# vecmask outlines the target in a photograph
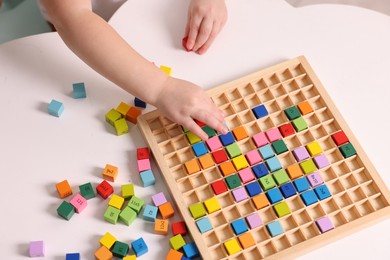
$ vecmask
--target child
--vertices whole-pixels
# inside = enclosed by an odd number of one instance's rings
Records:
[[[92,11],[92,0],[41,0],[40,3],[46,15],[68,47],[86,63],[103,76],[133,95],[156,107],[172,120],[185,127],[204,140],[208,138],[207,134],[195,123],[193,118],[201,121],[223,134],[227,132],[224,122],[223,114],[200,87],[187,81],[170,77],[138,53],[104,20]],[[186,30],[187,41],[184,48],[202,54],[206,52],[226,22],[227,12],[224,0],[190,0]]]

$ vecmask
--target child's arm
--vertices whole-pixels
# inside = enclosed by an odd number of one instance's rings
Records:
[[[68,47],[86,63],[99,73],[133,95],[157,107],[170,119],[184,126],[204,140],[207,139],[207,135],[191,118],[198,119],[213,128],[223,133],[227,131],[223,124],[223,114],[211,101],[210,99],[200,87],[189,82],[169,77],[162,71],[135,51],[130,45],[126,43],[108,23],[91,11],[91,0],[42,0],[41,2],[54,26]]]
[[[225,24],[227,20],[227,11],[225,3],[225,0],[191,0],[188,11],[187,25],[186,26],[185,36],[188,36],[187,42],[185,43],[185,47],[187,50],[191,50],[201,54],[205,53],[211,45],[214,40]]]

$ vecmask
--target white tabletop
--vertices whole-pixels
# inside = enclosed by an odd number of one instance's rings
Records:
[[[121,223],[112,225],[102,219],[108,203],[100,198],[91,199],[85,211],[66,221],[57,216],[56,210],[61,202],[55,190],[55,183],[67,179],[76,193],[79,185],[90,182],[95,186],[102,181],[101,172],[107,163],[119,166],[119,176],[114,185],[116,194],[120,194],[120,185],[131,181],[135,183],[136,194],[150,204],[152,195],[161,190],[168,194],[158,173],[156,186],[143,188],[137,172],[135,149],[146,145],[137,128],[131,125],[130,133],[118,137],[104,119],[105,113],[122,101],[131,103],[132,97],[93,71],[68,50],[55,32],[20,39],[0,45],[0,117],[2,121],[0,140],[0,164],[2,171],[2,210],[0,225],[2,259],[22,259],[28,256],[29,241],[45,240],[47,259],[64,259],[65,253],[80,252],[83,259],[91,259],[99,244],[100,237],[109,232],[125,243],[129,243],[142,236],[149,247],[149,252],[145,259],[162,259],[169,249],[168,237],[153,234],[153,225],[139,218],[129,227]],[[388,187],[390,183],[387,160],[390,143],[387,131],[390,127],[390,92],[389,88],[390,76],[390,17],[375,12],[354,7],[330,5],[321,5],[295,9],[281,0],[265,0],[227,1],[229,12],[229,22],[208,53],[202,56],[183,51],[181,45],[186,17],[187,1],[168,0],[164,1],[144,0],[140,1],[128,0],[115,15],[109,23],[144,56],[158,65],[165,65],[173,68],[173,76],[193,81],[205,88],[209,88],[296,56],[305,55]],[[304,255],[298,259],[389,259],[390,220],[386,220]],[[64,114],[59,118],[48,115],[47,106],[52,98],[64,102]],[[72,85],[76,82],[86,82],[88,99],[78,100],[72,98]],[[176,215],[173,222],[181,217]]]

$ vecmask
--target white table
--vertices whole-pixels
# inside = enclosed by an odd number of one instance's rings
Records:
[[[65,253],[80,252],[83,259],[91,259],[99,244],[100,237],[108,231],[124,242],[129,243],[142,236],[149,246],[149,252],[145,259],[162,259],[169,247],[167,237],[153,235],[153,225],[139,218],[129,228],[121,223],[113,225],[103,221],[103,214],[108,202],[98,198],[89,200],[87,209],[79,215],[75,214],[69,222],[57,217],[56,209],[61,202],[55,190],[55,183],[67,179],[76,193],[79,185],[90,182],[95,186],[101,182],[101,171],[107,163],[119,166],[119,176],[114,185],[116,194],[120,194],[119,186],[132,180],[136,185],[136,194],[150,204],[150,196],[159,191],[167,192],[159,175],[155,187],[142,188],[137,172],[135,148],[145,145],[137,128],[132,126],[129,134],[118,137],[104,119],[105,112],[122,102],[130,102],[132,97],[97,74],[70,52],[55,32],[21,39],[0,45],[0,117],[2,122],[0,140],[0,163],[2,171],[2,213],[0,217],[1,250],[3,259],[25,259],[28,254],[28,242],[35,240],[44,240],[47,246],[46,259],[64,259]],[[390,144],[387,131],[390,127],[390,97],[388,68],[390,68],[390,17],[374,12],[349,6],[321,5],[295,9],[281,0],[265,0],[227,1],[229,12],[228,24],[207,54],[202,56],[183,51],[181,44],[186,17],[187,1],[168,0],[164,1],[143,0],[137,1],[130,0],[119,9],[109,23],[144,56],[157,64],[172,67],[174,76],[186,79],[209,88],[296,56],[305,55],[387,185],[390,186],[387,161]],[[299,259],[389,259],[390,220],[386,220],[301,257]],[[47,106],[52,98],[64,103],[65,111],[59,119],[47,114]],[[72,83],[83,81],[87,86],[87,100],[77,100],[72,97]],[[181,219],[178,213],[173,221]]]

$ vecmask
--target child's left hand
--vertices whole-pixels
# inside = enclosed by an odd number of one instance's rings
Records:
[[[188,15],[186,28],[185,35],[187,37],[186,42],[184,47],[188,50],[194,51],[200,54],[204,54],[209,48],[218,34],[221,30],[225,24],[227,20],[227,11],[225,3],[225,0],[191,0],[188,11]]]

